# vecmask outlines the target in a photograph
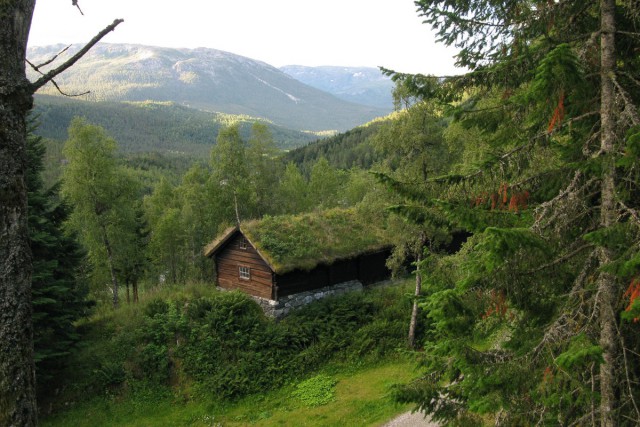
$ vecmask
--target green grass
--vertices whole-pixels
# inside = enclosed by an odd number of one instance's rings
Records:
[[[335,400],[324,405],[310,408],[293,396],[295,383],[262,395],[248,397],[236,403],[221,405],[213,399],[209,401],[181,401],[174,396],[168,395],[159,399],[157,393],[146,400],[142,397],[131,400],[106,396],[75,407],[54,417],[42,419],[41,426],[61,426],[93,427],[110,426],[150,427],[155,426],[297,426],[301,427],[310,426],[379,426],[396,415],[410,409],[410,406],[397,404],[388,396],[391,385],[410,380],[415,374],[415,363],[405,358],[400,358],[356,370],[350,367],[333,366],[327,374],[337,380]]]
[[[311,270],[321,263],[329,264],[337,259],[351,257],[365,252],[378,250],[390,245],[389,239],[380,225],[364,221],[355,209],[343,209],[337,208],[323,211],[298,215],[266,216],[262,219],[243,223],[240,228],[271,265],[279,275],[297,269]]]

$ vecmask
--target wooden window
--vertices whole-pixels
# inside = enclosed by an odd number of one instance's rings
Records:
[[[239,278],[245,280],[250,280],[250,268],[245,266],[239,266]]]
[[[246,238],[242,238],[239,245],[240,249],[246,250],[247,248],[247,240]]]

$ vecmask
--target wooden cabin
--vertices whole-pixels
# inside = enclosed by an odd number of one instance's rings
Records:
[[[214,259],[218,286],[225,289],[238,289],[253,296],[276,301],[284,297],[299,293],[328,287],[345,282],[357,281],[365,285],[389,278],[390,272],[385,263],[390,253],[391,246],[380,230],[360,220],[353,210],[335,209],[321,214],[307,214],[295,216],[268,217],[259,221],[251,221],[227,229],[205,248],[205,255]]]

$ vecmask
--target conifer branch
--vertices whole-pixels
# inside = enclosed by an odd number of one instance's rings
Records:
[[[121,19],[116,19],[109,25],[102,30],[79,51],[60,66],[48,72],[35,82],[31,83],[30,88],[32,93],[34,93],[40,88],[64,71],[69,68],[74,64],[82,57],[96,44],[107,34],[115,29],[120,23],[125,21]]]
[[[577,255],[585,249],[593,247],[593,244],[586,244],[579,247],[571,252],[564,255],[560,257],[549,263],[543,265],[532,270],[525,272],[525,274],[533,274],[554,266],[559,264]]]

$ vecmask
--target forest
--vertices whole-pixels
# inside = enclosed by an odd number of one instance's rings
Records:
[[[337,400],[336,389],[350,374],[401,365],[383,399],[351,411],[376,414],[361,425],[379,425],[396,413],[414,408],[441,425],[476,426],[492,425],[631,426],[640,424],[640,121],[637,108],[640,100],[640,4],[630,0],[505,1],[417,0],[417,13],[436,31],[441,42],[459,48],[458,65],[469,71],[457,76],[431,76],[382,70],[394,80],[396,111],[388,117],[285,153],[277,147],[269,126],[255,121],[248,132],[235,122],[219,128],[207,159],[192,162],[156,153],[125,153],[102,127],[79,116],[72,120],[65,143],[36,136],[37,116],[30,121],[27,170],[29,238],[33,256],[33,322],[38,403],[44,425],[65,425],[85,419],[93,425],[135,425],[136,417],[154,426],[154,408],[177,425],[277,425],[278,413],[299,415],[310,425],[350,424],[352,418],[327,419],[313,411]],[[385,231],[395,247],[386,265],[394,272],[394,284],[312,304],[279,321],[266,318],[253,300],[238,292],[217,292],[212,281],[213,266],[202,250],[218,233],[239,221],[348,208],[364,223]],[[0,406],[0,421],[13,417]]]

